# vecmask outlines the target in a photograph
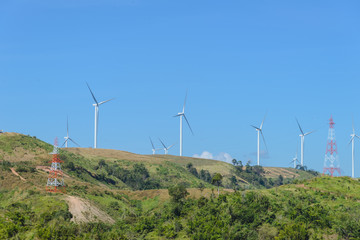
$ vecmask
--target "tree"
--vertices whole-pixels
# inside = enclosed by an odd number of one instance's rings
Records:
[[[232,162],[232,163],[235,167],[238,163],[236,159],[233,159]]]
[[[229,179],[231,183],[232,188],[236,191],[237,181],[236,177],[235,176],[231,176]]]
[[[279,175],[278,180],[278,185],[283,185],[283,176],[281,175]]]
[[[210,174],[208,170],[205,170],[201,169],[200,172],[200,179],[205,180],[203,181],[211,183],[211,181],[212,179]]]
[[[203,191],[205,187],[205,186],[201,181],[198,185],[198,189],[201,191],[201,195]]]
[[[186,167],[189,171],[192,167],[193,169],[193,165],[190,161],[186,166]]]
[[[220,173],[216,173],[212,179],[212,184],[216,184],[218,187],[218,197],[219,195],[219,187],[221,183],[222,178],[223,178],[221,174]]]
[[[237,167],[236,167],[239,172],[242,172],[243,168],[243,165],[241,160],[240,160],[238,161],[237,162]]]
[[[246,164],[246,172],[250,173],[252,169],[250,165],[250,159]]]
[[[168,191],[169,194],[172,198],[174,202],[180,202],[184,199],[185,199],[188,194],[189,196],[189,194],[186,189],[184,185],[182,184],[178,184],[174,186],[169,188]]]
[[[107,165],[104,159],[101,159],[98,163],[99,168],[101,168],[107,166]]]

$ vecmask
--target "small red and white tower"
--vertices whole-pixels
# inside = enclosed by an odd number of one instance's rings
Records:
[[[52,158],[50,170],[46,188],[46,191],[51,192],[58,192],[65,193],[65,185],[63,177],[63,172],[62,172],[60,163],[64,162],[60,160],[58,153],[58,144],[57,137],[55,140],[53,152],[49,153],[53,155]]]
[[[333,120],[332,115],[329,121],[329,128],[325,158],[324,163],[323,174],[330,174],[331,176],[335,176],[334,175],[335,170],[338,174],[338,176],[341,176],[341,174],[339,162],[338,157],[337,146],[335,138],[335,133],[334,126],[335,124]]]

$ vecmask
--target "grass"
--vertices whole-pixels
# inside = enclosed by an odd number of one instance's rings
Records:
[[[224,176],[223,182],[229,181],[228,178],[234,174],[234,166],[228,163],[213,160],[174,156],[170,155],[141,155],[117,150],[82,148],[69,148],[60,150],[61,157],[64,161],[62,167],[66,175],[64,179],[67,186],[67,194],[74,195],[87,199],[116,218],[116,214],[110,206],[113,202],[117,202],[121,208],[133,213],[139,206],[144,211],[152,211],[161,207],[163,203],[169,200],[167,188],[178,183],[185,183],[190,194],[190,198],[210,197],[213,190],[217,194],[216,187],[195,177],[185,168],[190,161],[199,172],[201,169],[208,170],[211,174],[220,173]],[[48,153],[52,151],[53,146],[34,137],[13,133],[0,134],[0,159],[9,161],[14,169],[23,169],[27,170],[19,173],[27,181],[22,181],[10,171],[0,168],[0,207],[5,207],[14,202],[24,202],[29,203],[40,211],[35,213],[42,215],[41,205],[45,204],[47,211],[57,201],[63,208],[67,205],[59,195],[46,193],[45,189],[48,172],[38,169],[32,172],[36,166],[50,166],[51,155]],[[157,189],[142,191],[133,191],[120,180],[112,176],[108,176],[104,168],[97,168],[100,160],[104,160],[109,165],[116,165],[126,169],[132,169],[135,163],[143,163],[153,179],[158,180],[162,189]],[[287,168],[264,168],[268,178],[277,178],[280,173],[285,178],[295,177],[301,180],[312,176],[303,171]],[[322,188],[327,187],[325,182],[310,181],[308,188]],[[110,184],[95,178],[102,174],[115,181],[117,184]],[[200,183],[204,184],[205,188],[202,192],[197,188]],[[70,163],[74,164],[75,171],[69,168]],[[330,191],[336,192],[344,189],[335,188]],[[253,186],[243,183],[249,189]],[[353,189],[353,181],[348,186]],[[347,197],[358,197],[358,189],[356,195]],[[223,192],[232,190],[221,189]],[[38,203],[33,199],[39,198]]]

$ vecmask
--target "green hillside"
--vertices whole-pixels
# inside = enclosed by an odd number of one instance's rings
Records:
[[[69,190],[82,184],[98,186],[104,185],[110,189],[134,190],[165,189],[177,183],[183,183],[186,187],[195,188],[201,184],[209,188],[214,187],[211,183],[212,176],[216,173],[220,173],[223,177],[222,182],[222,187],[231,189],[271,187],[276,186],[279,176],[283,177],[283,183],[287,183],[297,179],[308,179],[315,176],[311,173],[290,168],[277,168],[271,167],[258,169],[257,167],[235,166],[231,164],[215,160],[201,159],[168,155],[141,155],[117,150],[82,148],[69,148],[60,150],[60,157],[64,162],[62,166],[66,177]],[[33,137],[12,133],[5,133],[0,135],[0,159],[10,163],[12,167],[24,177],[34,179],[32,183],[41,187],[44,183],[43,176],[49,169],[51,157],[48,153],[52,151],[53,146]]]
[[[266,168],[228,164],[220,161],[163,155],[141,155],[117,150],[78,148],[60,149],[60,155],[67,190],[67,194],[52,194],[45,191],[51,157],[52,146],[34,137],[13,133],[0,134],[0,238],[41,239],[60,239],[77,236],[81,239],[122,239],[161,238],[210,239],[209,235],[220,236],[217,232],[202,236],[191,227],[192,222],[197,215],[206,222],[214,224],[212,216],[228,222],[223,223],[222,230],[212,227],[211,231],[234,231],[230,229],[236,220],[227,221],[229,212],[234,210],[229,204],[233,201],[240,203],[245,201],[249,194],[255,194],[257,199],[266,197],[271,202],[280,204],[278,192],[284,192],[289,201],[297,198],[298,193],[309,192],[315,196],[326,192],[337,198],[331,202],[334,206],[345,205],[340,199],[356,201],[359,193],[351,191],[345,194],[341,184],[346,182],[348,189],[356,189],[358,183],[345,178],[332,179],[326,178],[313,178],[316,173],[288,168]],[[221,204],[225,208],[220,212],[211,212],[211,219],[202,218],[202,205],[210,209]],[[212,178],[218,172],[223,177],[220,186],[220,198],[217,197],[217,183],[212,183]],[[190,194],[184,199],[173,200],[174,194],[181,193],[181,188]],[[251,225],[252,233],[246,237],[258,236],[260,225]],[[274,222],[266,220],[280,235],[284,223],[273,226]],[[320,203],[329,204],[324,198],[319,198]],[[340,235],[336,230],[329,230],[331,234]],[[298,185],[281,185],[292,182]],[[169,195],[168,189],[172,189],[172,196]],[[282,220],[293,221],[281,216]],[[315,179],[307,183],[306,179]],[[289,203],[284,200],[283,206]],[[232,239],[229,234],[226,238]],[[201,231],[206,233],[206,228]],[[202,226],[200,222],[195,224]],[[221,236],[227,235],[223,232]]]

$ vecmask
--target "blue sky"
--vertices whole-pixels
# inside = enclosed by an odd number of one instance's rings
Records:
[[[300,153],[299,131],[295,120],[296,116],[305,130],[318,130],[305,138],[305,165],[322,172],[328,132],[328,118],[333,114],[341,167],[345,175],[351,174],[351,148],[348,144],[350,138],[352,117],[360,134],[359,86],[360,46],[360,3],[355,1],[129,1],[35,1],[8,0],[0,2],[0,73],[2,110],[0,117],[0,129],[34,135],[50,143],[57,135],[61,142],[66,133],[66,116],[69,116],[70,136],[83,147],[93,146],[94,109],[92,99],[85,82],[89,83],[96,97],[100,101],[115,97],[114,101],[101,105],[100,112],[98,147],[116,149],[151,155],[150,136],[159,147],[158,136],[168,144],[177,143],[170,153],[179,154],[179,119],[171,117],[181,111],[186,91],[188,91],[187,116],[196,135],[192,136],[188,128],[184,127],[184,155],[189,156],[207,151],[216,156],[224,152],[244,162],[250,159],[255,163],[256,132],[250,125],[259,125],[267,112],[263,130],[270,156],[261,160],[263,166],[288,166],[298,147]],[[360,141],[356,145],[358,151],[355,174],[360,177]],[[265,150],[263,142],[260,149]]]

